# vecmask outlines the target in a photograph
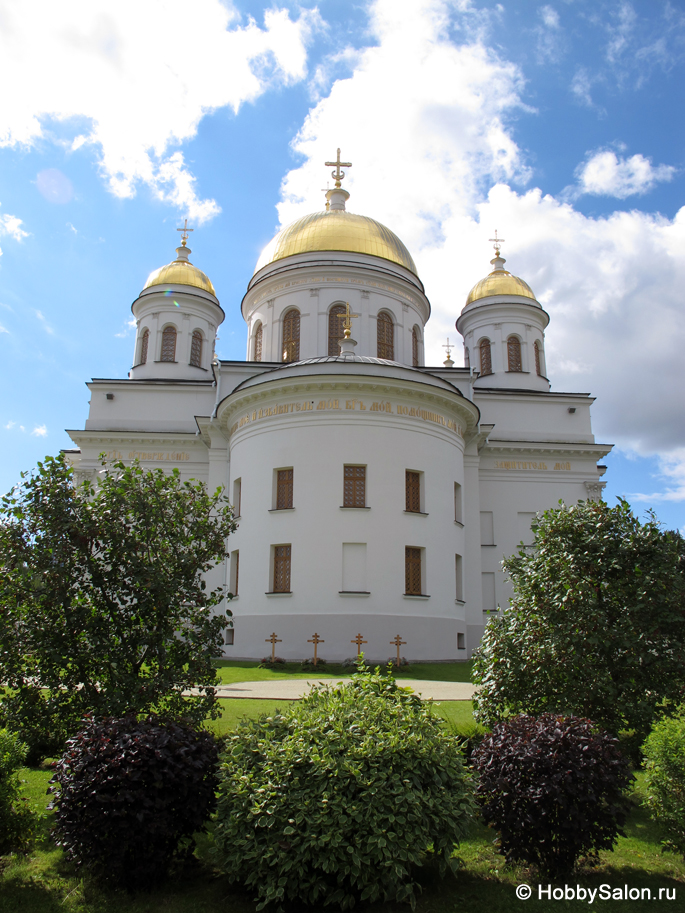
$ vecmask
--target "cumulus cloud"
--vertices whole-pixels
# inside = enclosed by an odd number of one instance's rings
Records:
[[[224,106],[236,112],[242,104],[256,99],[271,86],[292,84],[306,76],[307,42],[320,21],[317,10],[301,10],[295,20],[283,8],[266,10],[262,27],[252,19],[242,22],[234,7],[220,0],[195,0],[191,6],[184,0],[120,0],[115,6],[103,0],[71,0],[66,4],[47,3],[43,0],[24,0],[19,4],[1,3],[0,55],[6,72],[13,73],[12,92],[6,92],[0,112],[0,145],[30,146],[47,137],[76,149],[88,144],[94,146],[107,187],[119,197],[132,197],[141,183],[149,185],[157,197],[171,203],[200,223],[220,211],[214,200],[202,198],[183,155],[172,148],[195,136],[201,117]]]
[[[665,491],[652,493],[634,493],[630,495],[631,500],[642,502],[680,502],[685,501],[685,448],[680,448],[670,454],[660,457],[660,466],[659,481],[665,485]]]
[[[544,5],[538,12],[541,22],[534,30],[536,38],[536,51],[538,62],[542,63],[558,60],[562,52],[562,30],[559,13],[552,6]]]
[[[6,214],[0,214],[0,236],[7,236],[11,237],[15,240],[20,241],[29,234],[21,228],[23,221],[14,215]]]
[[[434,310],[426,332],[426,364],[442,364],[446,337],[458,338],[453,326],[471,286],[489,272],[492,253],[488,241],[496,226],[508,241],[504,250],[510,270],[528,281],[551,317],[546,339],[547,364],[554,390],[589,391],[598,398],[592,409],[597,436],[643,455],[660,454],[676,482],[685,466],[685,424],[682,420],[682,391],[685,387],[685,325],[682,319],[682,290],[685,285],[685,207],[672,220],[636,210],[593,219],[577,211],[572,203],[524,186],[531,172],[507,125],[512,114],[520,115],[522,79],[519,70],[487,47],[481,37],[457,44],[453,22],[469,10],[444,0],[411,2],[412,15],[402,15],[395,0],[375,0],[371,18],[373,46],[360,51],[352,76],[337,81],[309,114],[293,144],[306,160],[284,178],[279,214],[283,224],[323,206],[321,168],[340,145],[344,159],[354,162],[345,183],[352,194],[348,209],[375,217],[396,231],[413,254]],[[651,182],[670,178],[669,166],[655,166],[642,156],[616,160],[613,178],[600,186],[616,195],[642,192]],[[616,35],[615,54],[620,52],[620,35]],[[460,346],[452,355],[461,364]]]
[[[40,426],[35,426],[31,433],[31,435],[39,437],[45,437],[49,434],[45,425]]]
[[[645,193],[652,189],[657,183],[671,180],[678,169],[672,166],[664,165],[654,166],[651,160],[640,154],[636,154],[628,158],[619,157],[615,152],[608,150],[599,150],[590,156],[587,161],[581,164],[576,171],[578,181],[577,194],[587,194],[613,196],[623,200],[632,195]]]

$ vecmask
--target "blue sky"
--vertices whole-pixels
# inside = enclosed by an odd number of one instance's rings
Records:
[[[0,490],[6,491],[44,455],[72,445],[64,429],[83,427],[88,407],[88,378],[126,376],[134,350],[130,307],[151,271],[174,258],[178,227],[190,217],[192,261],[210,275],[227,316],[216,348],[221,358],[245,358],[245,328],[238,308],[260,251],[282,223],[322,207],[329,172],[322,165],[338,148],[353,165],[348,174],[349,209],[375,217],[396,231],[414,255],[434,311],[426,333],[427,363],[440,363],[469,288],[489,270],[491,232],[498,228],[509,269],[528,281],[552,318],[547,333],[547,363],[553,389],[592,392],[595,437],[617,445],[607,461],[607,500],[624,495],[639,513],[652,507],[667,526],[685,528],[685,120],[682,115],[685,56],[685,3],[659,0],[551,0],[547,3],[416,0],[307,4],[163,0],[104,2],[96,0],[0,0],[0,53],[13,84],[6,83],[0,113],[0,340],[2,354]]]

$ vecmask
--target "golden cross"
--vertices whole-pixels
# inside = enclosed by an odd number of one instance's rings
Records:
[[[447,336],[447,344],[442,346],[443,348],[447,349],[447,355],[448,359],[450,358],[451,350],[455,347],[451,345],[450,346],[449,339]]]
[[[344,338],[347,339],[351,337],[351,318],[355,318],[361,316],[350,312],[350,307],[349,302],[346,302],[346,315],[338,315],[338,318],[343,321],[342,325],[344,329]]]
[[[406,645],[406,641],[401,640],[399,633],[390,643],[395,645],[397,648],[397,660],[396,664],[398,668],[400,665],[400,645]]]
[[[188,233],[194,231],[194,229],[187,229],[187,217],[185,220],[184,227],[175,230],[183,232],[182,239],[182,246],[185,247],[188,235]]]
[[[314,666],[316,666],[318,661],[317,651],[319,643],[324,643],[326,640],[319,638],[319,634],[315,632],[313,638],[306,641],[314,644]]]
[[[274,631],[270,637],[265,639],[266,642],[270,642],[272,645],[272,655],[271,660],[273,664],[275,660],[275,644],[283,641],[279,637],[278,639]]]
[[[359,656],[361,652],[361,648],[362,644],[369,643],[363,639],[361,633],[358,633],[355,639],[352,639],[351,642],[357,644],[357,655]]]
[[[497,233],[497,228],[495,231],[495,238],[488,239],[490,242],[494,242],[494,248],[498,257],[500,252],[501,244],[504,243],[504,239],[498,238]]]
[[[341,180],[345,177],[345,173],[341,171],[341,167],[352,167],[352,162],[340,162],[340,147],[337,150],[337,160],[325,162],[325,167],[335,167],[336,171],[332,172],[332,176],[336,181],[335,185],[336,189],[341,187]]]

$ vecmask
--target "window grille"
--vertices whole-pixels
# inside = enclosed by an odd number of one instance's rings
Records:
[[[414,547],[405,547],[405,591],[406,595],[422,595],[421,580],[421,549]]]
[[[148,353],[149,337],[149,331],[146,327],[142,335],[141,342],[140,359],[139,363],[142,365],[146,364],[147,360]]]
[[[200,367],[201,365],[203,341],[201,331],[195,330],[192,335],[190,365]]]
[[[273,592],[290,592],[291,580],[291,545],[274,546],[274,569]]]
[[[344,466],[344,492],[343,507],[365,507],[365,473],[366,467],[360,466]]]
[[[276,509],[285,509],[293,507],[293,468],[277,471],[277,490]]]
[[[511,372],[522,372],[521,349],[520,340],[515,336],[510,336],[507,341],[508,361],[508,370]]]
[[[479,347],[480,351],[480,372],[482,376],[493,374],[492,373],[491,348],[489,339],[483,339],[481,342]]]
[[[414,367],[419,367],[419,343],[418,332],[415,326],[412,331],[412,363]]]
[[[342,305],[334,305],[329,313],[328,344],[328,356],[336,356],[340,354],[340,343],[343,337],[344,333],[342,322],[346,314],[346,308]]]
[[[255,334],[254,361],[261,362],[262,360],[262,351],[263,329],[263,324],[260,322],[257,327]]]
[[[292,309],[286,313],[283,324],[283,345],[282,362],[294,362],[299,361],[300,343],[300,313],[296,309]]]
[[[539,345],[536,340],[533,345],[536,373],[538,376],[542,376],[541,364],[540,355],[540,350]]]
[[[378,316],[377,321],[377,357],[383,359],[394,360],[394,329],[392,320],[389,314],[385,312],[381,312]]]
[[[406,511],[417,512],[421,512],[420,499],[420,472],[406,471]]]
[[[175,327],[171,326],[167,326],[163,331],[162,338],[161,361],[164,362],[175,362],[175,353],[177,337],[177,332]]]

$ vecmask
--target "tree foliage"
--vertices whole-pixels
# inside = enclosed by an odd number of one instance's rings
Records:
[[[260,910],[270,903],[349,909],[360,901],[394,900],[414,902],[415,871],[431,848],[442,872],[453,865],[453,846],[464,837],[474,810],[472,788],[457,741],[443,730],[442,723],[416,695],[398,685],[392,676],[360,672],[351,683],[337,688],[318,688],[280,714],[246,722],[236,734],[228,738],[220,767],[219,799],[214,832],[218,863],[232,881],[239,881],[256,892]]]
[[[52,750],[74,731],[87,711],[101,717],[153,711],[200,720],[216,709],[214,658],[221,655],[223,630],[229,622],[226,614],[213,612],[225,596],[221,587],[208,591],[203,575],[225,556],[225,539],[236,527],[231,508],[220,490],[211,496],[201,482],[182,482],[176,469],[171,474],[118,463],[104,465],[96,486],[87,481],[75,486],[70,467],[62,456],[48,459],[0,502],[0,676],[11,690],[3,697],[2,713],[7,724],[31,744],[35,752]],[[197,689],[193,696],[183,697],[184,689]]]
[[[681,708],[674,717],[661,720],[654,728],[644,746],[645,766],[646,770],[647,804],[654,817],[665,829],[667,834],[666,847],[685,856],[685,708]]]
[[[535,864],[546,876],[557,877],[568,875],[581,855],[595,855],[600,850],[612,849],[627,818],[629,802],[625,793],[632,780],[628,761],[621,755],[616,738],[598,730],[590,720],[544,714],[538,718],[522,715],[497,725],[472,753],[472,764],[478,774],[477,796],[480,802],[484,821],[499,832],[498,847],[509,863]]]
[[[27,752],[26,746],[21,743],[15,734],[0,728],[0,856],[13,851],[27,851],[34,837],[36,825],[36,815],[30,808],[28,800],[20,795],[19,777],[17,771],[24,763]]]
[[[50,782],[55,797],[51,806],[56,809],[54,837],[71,861],[120,886],[131,889],[151,887],[168,875],[171,865],[191,857],[195,846],[193,834],[205,830],[205,824],[215,806],[217,743],[212,735],[189,726],[151,716],[140,720],[132,715],[121,719],[88,720],[76,736],[69,741]]]
[[[642,525],[624,501],[612,508],[601,502],[582,502],[577,505],[546,511],[534,526],[535,544],[502,563],[515,588],[511,608],[488,625],[474,663],[474,682],[481,687],[476,697],[476,717],[489,726],[509,715],[523,712],[537,715],[546,711],[587,716],[613,733],[631,729],[644,739],[654,718],[664,711],[669,701],[680,703],[685,685],[685,540],[676,532],[662,531],[653,516]]]

